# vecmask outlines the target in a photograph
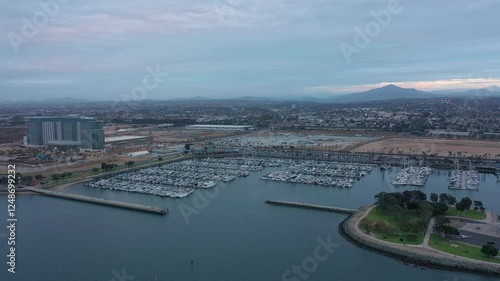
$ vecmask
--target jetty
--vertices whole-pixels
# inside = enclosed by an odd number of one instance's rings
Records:
[[[32,192],[50,196],[62,198],[72,200],[97,204],[127,209],[158,214],[162,215],[166,215],[168,213],[168,209],[159,208],[157,207],[147,206],[129,203],[114,201],[109,200],[100,198],[78,195],[47,190],[31,188],[26,188],[24,189]]]
[[[265,201],[266,204],[282,206],[294,207],[301,208],[311,209],[323,211],[339,213],[346,214],[353,214],[357,212],[358,211],[357,209],[353,209],[337,207],[320,205],[303,203],[297,202],[284,201],[274,200],[269,200]]]

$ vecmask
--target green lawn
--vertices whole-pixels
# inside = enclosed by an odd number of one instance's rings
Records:
[[[399,232],[399,220],[392,215],[387,215],[380,212],[375,208],[365,217],[364,221],[367,220],[372,222],[383,221],[389,225],[391,225],[398,230],[394,233],[386,233],[375,231],[377,230],[370,229],[371,233],[375,234],[376,238],[386,241],[395,243],[404,244],[418,245],[423,243],[424,237],[424,233],[415,233],[417,236],[416,240],[412,241],[409,240],[408,237],[411,233]],[[366,229],[360,225],[360,229],[364,231]],[[403,238],[403,241],[400,239]]]
[[[473,219],[477,219],[477,220],[486,218],[486,214],[478,211],[472,210],[467,210],[464,216],[463,212],[457,211],[458,210],[454,207],[449,207],[449,208],[446,213],[445,216],[456,216]]]
[[[402,244],[417,245],[419,245],[423,243],[424,238],[424,234],[422,233],[417,233],[417,239],[413,241],[409,241],[408,238],[409,233],[393,234],[379,234],[375,233],[376,237],[378,239],[390,242]],[[403,237],[403,241],[399,240]]]
[[[397,225],[398,223],[398,219],[397,219],[393,216],[392,215],[384,214],[378,211],[377,208],[373,208],[370,212],[365,218],[371,221],[376,221],[380,220],[384,221],[393,225]]]
[[[496,263],[500,263],[499,259],[488,257],[480,251],[480,248],[475,246],[470,245],[454,241],[448,241],[442,238],[435,234],[431,234],[429,242],[429,246],[437,250],[463,257],[484,261],[494,262]],[[458,245],[458,247],[451,247],[452,244]]]

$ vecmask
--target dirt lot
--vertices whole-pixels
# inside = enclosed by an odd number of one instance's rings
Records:
[[[192,130],[179,130],[171,129],[173,130],[156,131],[152,131],[151,134],[155,142],[172,143],[184,143],[189,142],[196,141],[209,138],[220,137],[227,134],[227,132],[200,131]]]
[[[187,130],[183,128],[174,128],[158,130],[158,129],[148,127],[146,128],[138,128],[138,130],[133,132],[129,132],[117,133],[112,127],[108,127],[106,132],[108,137],[112,133],[112,135],[131,135],[152,136],[155,143],[182,144],[190,142],[200,141],[227,136],[236,133],[231,131],[214,131],[192,130]]]
[[[2,132],[2,134],[0,134],[0,144],[6,144],[16,142],[22,142],[24,137],[26,133],[26,128],[23,126],[19,126],[15,127],[11,127],[1,128],[0,129]]]
[[[389,138],[368,143],[358,147],[353,151],[364,152],[373,152],[398,153],[399,150],[403,153],[421,154],[423,152],[430,154],[434,154],[436,153],[441,156],[450,156],[449,151],[453,155],[466,157],[471,156],[483,156],[486,154],[488,158],[497,159],[500,152],[500,142],[490,141],[460,140],[439,139],[425,138]]]
[[[396,137],[398,133],[386,131],[377,131],[355,130],[339,130],[327,129],[323,130],[315,129],[309,129],[307,130],[287,130],[265,131],[256,131],[248,136],[258,135],[259,136],[264,136],[276,134],[289,134],[291,133],[305,136],[310,135],[327,135],[349,137],[359,136],[366,137],[372,137],[376,138],[383,137]]]

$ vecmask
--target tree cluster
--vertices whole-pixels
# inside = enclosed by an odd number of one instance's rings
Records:
[[[64,178],[72,176],[72,173],[70,172],[65,172],[67,173],[57,174],[53,174],[51,177],[52,180],[57,180],[64,179]]]
[[[112,164],[102,163],[101,165],[101,169],[106,172],[107,171],[109,171],[118,166],[117,164]]]
[[[490,243],[487,243],[483,245],[481,249],[481,252],[490,257],[494,257],[498,255],[499,251],[499,250]]]
[[[446,238],[447,236],[452,234],[455,235],[459,235],[460,233],[458,229],[450,225],[450,221],[448,218],[440,216],[436,218],[435,226],[434,226],[437,231],[444,234],[445,236]]]
[[[443,206],[436,206],[427,201],[427,197],[426,194],[417,190],[415,191],[409,191],[389,193],[383,192],[376,195],[375,196],[377,208],[381,213],[393,215],[400,223],[400,230],[406,232],[421,232],[425,230],[430,219],[435,212],[441,212]]]

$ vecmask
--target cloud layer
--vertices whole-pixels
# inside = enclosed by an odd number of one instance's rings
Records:
[[[0,4],[0,63],[0,92],[8,99],[23,99],[70,96],[97,99],[115,100],[138,84],[146,73],[146,67],[159,65],[170,77],[149,94],[149,98],[173,98],[190,96],[301,95],[318,92],[343,93],[384,85],[393,80],[395,84],[427,90],[453,88],[468,88],[499,83],[500,71],[500,40],[497,29],[497,18],[500,8],[496,1],[436,1],[426,0],[418,1],[400,0],[401,13],[393,14],[386,25],[379,23],[380,31],[347,60],[339,45],[345,43],[356,47],[357,29],[366,32],[366,27],[377,21],[373,14],[383,14],[394,0],[265,0],[221,0],[207,1],[195,0],[101,1],[91,0],[83,2],[71,1],[51,6],[57,0],[27,1],[8,0]],[[37,26],[34,36],[25,37],[26,21],[35,25],[43,13],[47,14],[48,23]],[[20,40],[13,43],[13,36]]]

